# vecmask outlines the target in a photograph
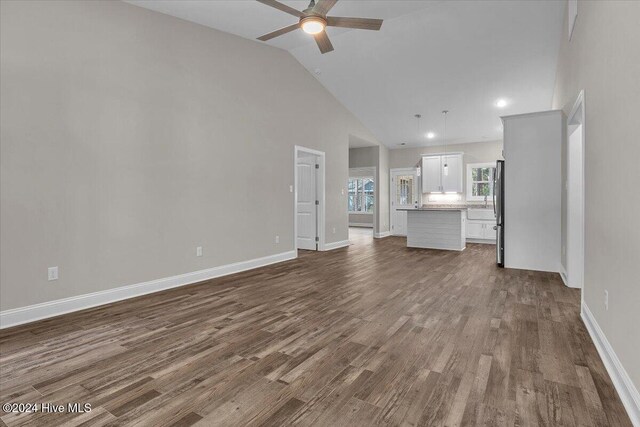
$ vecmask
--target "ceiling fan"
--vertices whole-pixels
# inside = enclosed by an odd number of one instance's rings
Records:
[[[311,0],[307,9],[300,11],[275,0],[256,0],[259,2],[295,16],[299,18],[299,22],[277,30],[259,37],[258,40],[265,41],[290,32],[300,28],[307,33],[313,35],[322,54],[335,50],[334,49],[325,31],[326,26],[372,30],[380,30],[383,20],[378,19],[326,16],[331,8],[336,4],[338,0]]]

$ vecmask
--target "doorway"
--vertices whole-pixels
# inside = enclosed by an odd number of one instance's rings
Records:
[[[325,197],[324,185],[325,177],[325,153],[303,147],[297,146],[294,149],[294,158],[295,162],[294,169],[294,223],[295,249],[312,250],[324,250]]]
[[[584,154],[585,146],[584,123],[585,118],[584,101],[584,91],[581,91],[567,120],[567,181],[566,185],[567,215],[567,238],[566,255],[567,285],[573,288],[582,288],[584,277],[584,195],[585,191]]]
[[[406,236],[407,230],[407,213],[404,209],[408,209],[417,208],[419,203],[418,184],[417,170],[414,168],[401,168],[397,169],[391,169],[390,174],[390,206],[391,234],[398,236]]]
[[[373,242],[373,238],[376,221],[376,167],[349,168],[349,178],[347,184],[347,203],[349,227],[349,241],[357,240]]]

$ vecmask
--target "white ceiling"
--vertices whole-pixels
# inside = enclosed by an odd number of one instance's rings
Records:
[[[501,139],[502,132],[499,116],[549,109],[551,105],[563,20],[565,1],[422,1],[340,0],[328,15],[380,18],[385,20],[380,31],[352,30],[333,28],[326,30],[336,50],[322,55],[311,37],[299,30],[271,40],[268,44],[287,50],[371,130],[378,139],[390,148],[399,148],[402,141],[408,146],[439,145],[443,143],[443,109],[449,109],[446,138],[449,144]],[[251,39],[296,22],[295,17],[251,0],[212,1],[208,0],[126,0],[130,3]],[[308,1],[282,1],[301,11],[308,5]],[[508,106],[500,110],[494,103],[501,98],[508,100]],[[423,135],[428,131],[436,132],[436,138],[429,140]],[[417,112],[423,116],[419,122],[414,116]]]

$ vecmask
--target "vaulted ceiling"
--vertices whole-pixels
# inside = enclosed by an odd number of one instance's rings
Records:
[[[337,28],[326,29],[336,50],[325,54],[320,53],[312,37],[299,30],[271,40],[268,44],[287,50],[351,111],[388,147],[441,145],[445,136],[442,110],[448,110],[446,137],[448,144],[500,139],[502,134],[500,116],[549,109],[551,105],[565,5],[564,1],[465,1],[339,0],[329,15],[380,18],[385,20],[380,31],[352,30]],[[254,1],[129,0],[130,3],[251,39],[296,22],[297,18]],[[308,1],[282,1],[301,11],[308,6]],[[496,104],[499,99],[507,102],[501,109]],[[432,140],[425,136],[427,131],[436,134]],[[415,119],[414,114],[422,114],[422,119]]]

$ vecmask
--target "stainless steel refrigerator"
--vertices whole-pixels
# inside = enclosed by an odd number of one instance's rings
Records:
[[[496,219],[496,225],[494,228],[496,231],[496,261],[498,266],[504,267],[504,187],[504,174],[505,162],[502,160],[498,160],[496,166],[493,179],[493,192],[494,212]]]

